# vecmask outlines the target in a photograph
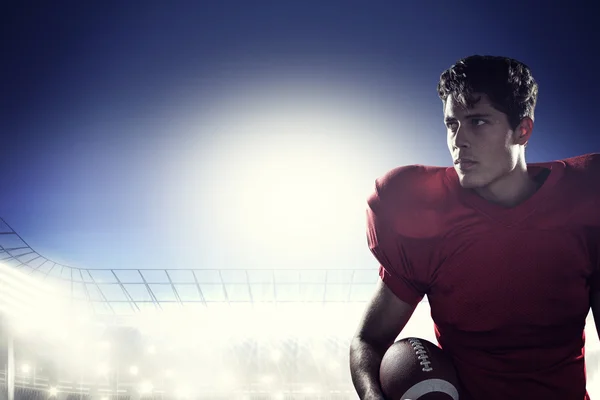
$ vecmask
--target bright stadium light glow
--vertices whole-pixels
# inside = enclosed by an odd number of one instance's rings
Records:
[[[316,393],[316,391],[314,387],[312,386],[307,386],[302,389],[302,392],[308,394],[312,394]]]
[[[277,362],[278,361],[281,359],[281,352],[277,350],[272,350],[270,355],[272,360]]]
[[[137,366],[131,366],[129,369],[130,374],[134,375],[134,376],[138,374],[139,370]]]
[[[154,388],[154,387],[151,382],[147,381],[145,381],[141,383],[140,388],[139,390],[141,394],[147,394],[151,393]]]
[[[334,371],[339,369],[340,368],[340,364],[338,362],[334,361],[330,361],[329,363],[328,361],[327,367],[330,371]]]
[[[233,376],[230,374],[225,373],[221,375],[219,380],[222,385],[229,385],[233,384],[234,380]]]
[[[198,204],[209,202],[210,217],[218,221],[216,238],[225,233],[239,257],[248,257],[249,264],[255,262],[280,264],[278,260],[296,249],[299,242],[307,244],[302,252],[285,261],[302,267],[310,260],[319,260],[325,264],[334,259],[337,239],[341,243],[362,229],[367,186],[373,186],[373,176],[383,169],[378,163],[382,156],[397,150],[386,144],[385,136],[393,134],[397,113],[385,114],[384,107],[374,106],[372,95],[359,95],[354,81],[351,97],[342,83],[333,84],[333,77],[325,82],[294,82],[276,78],[271,82],[250,87],[242,94],[237,86],[229,101],[226,94],[215,102],[210,115],[179,116],[181,128],[194,133],[196,146],[189,146],[182,152],[181,161],[173,164],[174,186],[186,187],[185,195],[177,196],[176,205],[170,196],[167,209],[175,210],[193,229],[207,216],[183,211],[199,208]],[[217,190],[202,190],[203,177],[194,171],[220,171],[221,177]],[[222,127],[228,134],[216,135],[205,134],[210,140],[197,140],[198,132],[209,126]],[[374,141],[365,132],[381,132],[380,140]],[[312,246],[308,243],[327,242],[330,246]],[[198,188],[190,187],[189,182],[199,182]],[[269,260],[264,259],[265,249],[270,254]],[[205,177],[213,183],[215,177]],[[194,191],[202,196],[193,196]]]
[[[30,306],[45,306],[43,305],[54,306],[59,302],[64,300],[60,291],[37,278],[32,277],[19,270],[2,264],[0,266],[0,279],[10,284],[3,288],[5,292],[10,292],[12,296],[23,300],[23,305]]]
[[[110,342],[106,341],[101,341],[99,344],[99,346],[103,349],[109,349],[111,346]]]
[[[81,340],[76,340],[74,344],[73,343],[73,348],[77,351],[82,351],[84,349],[85,345],[85,343]]]
[[[57,396],[58,392],[58,389],[55,387],[51,387],[48,392],[51,397]]]
[[[102,400],[109,400],[109,398],[105,396],[100,399]]]
[[[102,375],[106,375],[109,371],[109,369],[108,365],[104,364],[100,364],[97,369],[98,373]]]
[[[20,321],[15,321],[14,326],[13,328],[17,336],[24,336],[30,332],[31,330],[31,324],[24,323]]]
[[[30,366],[27,364],[23,364],[21,368],[21,372],[25,373],[26,374],[30,372]]]
[[[177,397],[184,398],[189,396],[190,394],[189,388],[182,386],[177,389],[176,392]]]
[[[5,283],[0,298],[0,303],[17,336],[25,336],[29,334],[34,334],[55,342],[66,342],[74,331],[78,312],[75,306],[69,303],[64,292],[42,281],[37,277],[33,277],[0,263],[0,283]]]
[[[164,373],[165,377],[170,378],[174,377],[174,371],[169,369],[165,370]]]
[[[266,375],[261,377],[261,382],[265,384],[269,384],[273,382],[274,379],[272,375]]]
[[[203,314],[205,333],[210,339],[211,345],[218,343],[226,344],[230,340],[238,340],[250,337],[266,343],[284,336],[307,337],[320,337],[324,335],[341,335],[353,331],[356,321],[354,316],[348,317],[353,306],[335,307],[324,307],[320,304],[315,305],[286,303],[277,307],[259,304],[248,310],[229,309],[226,313],[221,312],[216,315],[208,311]],[[249,327],[243,331],[236,330],[235,324],[242,324]],[[196,332],[190,327],[196,323],[192,317],[187,322],[190,326],[189,332]],[[232,332],[231,337],[226,340],[222,332]],[[275,324],[271,322],[275,317],[281,323]],[[357,312],[350,315],[359,315]]]
[[[341,153],[333,150],[333,145],[324,138],[317,140],[313,137],[299,133],[295,135],[286,135],[285,139],[262,135],[254,144],[248,143],[236,155],[236,159],[245,159],[246,168],[238,168],[232,181],[236,181],[236,189],[245,195],[231,197],[231,193],[225,194],[221,200],[226,205],[229,215],[233,214],[239,237],[231,237],[236,240],[236,245],[243,246],[245,251],[251,252],[255,249],[275,248],[286,253],[291,250],[290,243],[303,242],[315,235],[315,222],[319,221],[322,228],[319,234],[331,238],[335,231],[339,234],[353,230],[353,221],[348,221],[349,217],[358,214],[358,205],[349,200],[344,204],[338,199],[364,199],[363,188],[358,195],[354,187],[358,180],[351,173],[349,168],[340,167],[350,161],[341,159]],[[309,248],[301,258],[313,255],[323,249]],[[323,201],[335,201],[339,202],[335,205],[324,205]],[[289,129],[295,122],[281,122]],[[337,181],[338,185],[331,185],[330,181]],[[252,213],[242,211],[252,209]],[[347,196],[340,194],[341,189]],[[234,223],[230,219],[226,224]],[[273,239],[278,240],[274,246]],[[240,203],[232,204],[232,200]]]
[[[325,352],[321,349],[313,349],[312,352],[313,357],[316,361],[320,361],[324,359],[325,357]]]
[[[284,394],[280,392],[278,392],[274,394],[274,400],[284,400]]]
[[[152,345],[147,348],[147,352],[150,354],[155,354],[156,352],[156,347],[153,345]]]

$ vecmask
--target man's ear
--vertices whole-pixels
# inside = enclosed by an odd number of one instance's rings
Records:
[[[533,129],[534,124],[532,118],[526,117],[521,120],[515,131],[516,136],[515,140],[517,144],[526,145],[530,139]]]

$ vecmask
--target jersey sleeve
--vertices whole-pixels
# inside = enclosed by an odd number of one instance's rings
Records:
[[[586,208],[586,221],[591,227],[591,231],[595,238],[592,247],[595,259],[591,260],[594,264],[594,269],[589,282],[591,292],[600,292],[600,183],[600,153],[595,153],[576,158],[580,163],[584,165],[588,177],[584,185],[589,188],[591,198],[588,203],[590,204],[589,211]]]
[[[395,228],[395,224],[402,223],[395,214],[394,209],[390,203],[393,198],[387,198],[381,191],[380,181],[376,180],[375,191],[368,197],[367,218],[367,240],[370,251],[379,262],[379,275],[381,279],[399,299],[412,305],[418,304],[423,298],[427,291],[428,283],[427,274],[428,266],[419,261],[418,250],[411,239],[399,234]]]

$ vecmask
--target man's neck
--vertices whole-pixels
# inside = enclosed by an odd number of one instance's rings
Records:
[[[540,187],[541,183],[537,182],[529,176],[526,165],[523,167],[518,167],[509,174],[485,187],[474,190],[478,195],[490,202],[506,208],[511,208],[520,204],[532,196]]]

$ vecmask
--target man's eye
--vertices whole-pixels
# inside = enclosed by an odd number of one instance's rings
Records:
[[[455,131],[458,127],[458,123],[454,122],[452,122],[447,124],[447,128],[452,131]]]
[[[487,123],[487,121],[480,119],[473,119],[472,121],[473,125],[479,126],[483,125]]]

